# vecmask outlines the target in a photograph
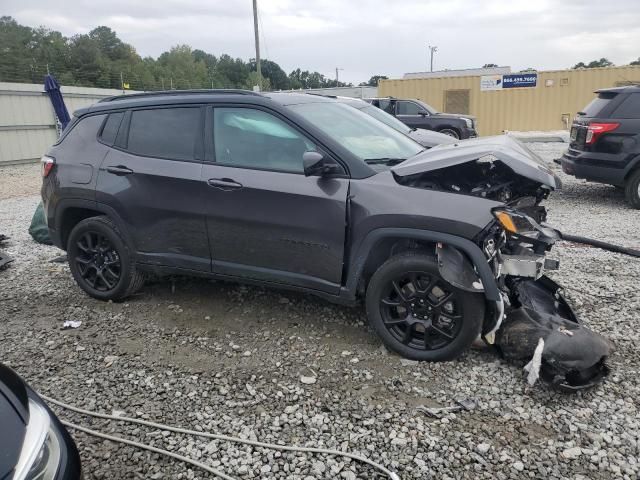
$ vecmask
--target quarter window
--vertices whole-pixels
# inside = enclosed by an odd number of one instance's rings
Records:
[[[417,115],[424,111],[423,109],[415,103],[406,101],[397,101],[397,115]]]
[[[137,110],[132,111],[128,140],[127,150],[135,154],[147,156],[180,160],[194,160],[197,143],[200,136],[200,108],[165,108],[163,109]]]
[[[124,112],[119,112],[117,113],[113,113],[109,115],[105,123],[102,131],[101,138],[103,142],[109,145],[113,145],[115,141],[121,122],[124,116]]]
[[[299,173],[303,173],[303,153],[315,150],[315,145],[290,126],[273,115],[263,111],[250,108],[214,108],[214,131],[215,159],[216,163],[247,168],[263,169]]]
[[[611,116],[611,118],[630,119],[640,119],[640,93],[633,93],[628,95],[628,96],[623,102],[615,111]]]

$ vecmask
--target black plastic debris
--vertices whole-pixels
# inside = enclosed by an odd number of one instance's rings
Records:
[[[0,271],[6,269],[8,266],[13,260],[13,258],[4,252],[0,250]],[[4,234],[0,234],[0,247],[8,238],[10,238],[5,235]]]
[[[555,282],[544,276],[537,280],[514,280],[512,287],[516,300],[507,313],[506,319],[496,335],[496,344],[504,358],[510,361],[525,363],[533,359],[537,347],[542,348],[539,369],[539,379],[555,388],[569,392],[591,387],[600,382],[608,374],[609,370],[605,363],[613,348],[607,339],[583,326],[569,305],[559,292],[560,288]]]

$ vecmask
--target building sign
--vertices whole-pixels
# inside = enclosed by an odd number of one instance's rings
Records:
[[[515,74],[503,75],[502,88],[511,88],[532,87],[536,87],[537,83],[537,73],[522,73],[520,74]]]
[[[527,88],[536,87],[537,83],[537,73],[521,73],[517,74],[491,75],[480,76],[480,91],[492,91],[510,88]]]
[[[481,77],[480,84],[480,90],[483,91],[498,90],[502,89],[502,75],[486,75]]]

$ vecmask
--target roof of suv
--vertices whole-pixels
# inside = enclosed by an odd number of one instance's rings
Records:
[[[114,110],[119,110],[125,108],[190,103],[205,103],[223,100],[241,103],[248,103],[267,104],[272,101],[283,106],[304,103],[322,102],[331,100],[323,97],[304,93],[260,93],[247,90],[233,89],[213,89],[209,90],[182,90],[162,91],[106,97],[90,107],[79,109],[73,114],[80,116],[91,113]]]

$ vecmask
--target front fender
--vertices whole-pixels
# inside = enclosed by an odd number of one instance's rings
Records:
[[[454,247],[468,257],[469,266],[474,267],[478,277],[481,281],[486,299],[497,303],[501,298],[493,273],[483,253],[478,246],[468,239],[445,233],[433,231],[407,228],[379,228],[368,233],[355,254],[350,258],[347,279],[345,288],[350,296],[355,296],[356,290],[364,269],[369,254],[378,242],[387,238],[400,238],[435,243],[440,243],[444,245]]]

